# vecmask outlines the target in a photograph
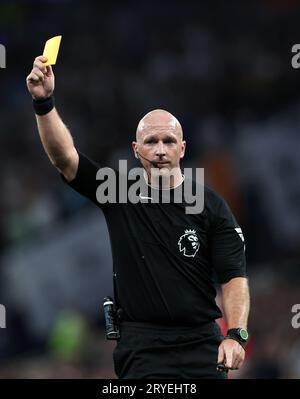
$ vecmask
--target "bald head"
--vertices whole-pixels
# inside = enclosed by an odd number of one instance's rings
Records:
[[[136,140],[139,141],[143,138],[145,134],[153,132],[157,132],[166,130],[171,132],[177,136],[180,141],[182,141],[183,135],[182,128],[177,118],[167,111],[160,109],[155,110],[151,111],[144,116],[140,121],[137,127],[136,136]]]

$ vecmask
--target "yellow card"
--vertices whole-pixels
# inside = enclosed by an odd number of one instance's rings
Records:
[[[44,64],[45,66],[54,65],[55,65],[57,58],[58,53],[61,41],[62,36],[60,35],[61,36],[56,36],[46,41],[44,49],[43,56],[47,57],[48,61],[45,63]]]

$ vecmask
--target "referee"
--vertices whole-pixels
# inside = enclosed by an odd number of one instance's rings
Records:
[[[184,156],[186,144],[183,138],[181,125],[173,115],[164,110],[156,110],[147,114],[138,124],[136,138],[132,145],[135,157],[139,159],[144,169],[143,185],[139,193],[140,201],[123,203],[100,203],[96,193],[99,185],[96,175],[103,165],[98,165],[76,149],[70,132],[57,113],[54,102],[54,77],[51,66],[43,67],[46,57],[40,56],[34,60],[32,72],[27,76],[27,86],[33,100],[39,134],[44,148],[52,163],[59,171],[64,181],[78,192],[93,201],[104,213],[108,227],[113,257],[115,297],[117,301],[120,336],[113,354],[115,371],[119,378],[227,378],[227,369],[240,369],[245,357],[244,347],[248,339],[247,324],[249,309],[249,293],[242,233],[225,201],[212,190],[204,188],[204,208],[200,214],[186,214],[185,197],[180,204],[174,198],[188,183],[181,171],[179,162]],[[215,320],[223,316],[215,301],[217,281],[221,287],[223,314],[228,326],[228,333],[223,337]],[[170,196],[170,203],[150,202],[155,192],[161,200],[166,193]],[[168,186],[163,186],[164,176],[170,176]],[[197,183],[192,182],[194,190]]]

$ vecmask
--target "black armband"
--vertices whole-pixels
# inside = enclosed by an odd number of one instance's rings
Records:
[[[55,105],[54,97],[52,94],[51,96],[45,99],[41,99],[37,100],[33,99],[33,106],[34,110],[37,115],[44,115],[48,113],[53,109]]]

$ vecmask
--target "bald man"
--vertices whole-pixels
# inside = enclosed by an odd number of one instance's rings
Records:
[[[142,165],[145,171],[149,183],[155,186],[159,185],[158,180],[158,176],[170,176],[170,181],[163,179],[171,187],[177,186],[182,183],[183,178],[180,166],[180,161],[184,156],[186,143],[183,139],[183,135],[182,128],[178,120],[170,113],[164,110],[159,109],[150,112],[142,118],[138,125],[136,133],[136,141],[131,144],[134,151],[136,158],[140,159]],[[158,168],[158,174],[154,174]]]
[[[32,96],[41,141],[51,161],[61,174],[62,178],[69,186],[95,203],[104,213],[109,231],[113,257],[114,293],[118,311],[116,315],[119,331],[116,331],[117,344],[113,354],[115,371],[119,378],[227,378],[227,369],[239,369],[243,362],[248,334],[246,329],[249,310],[249,295],[242,232],[225,201],[210,189],[204,188],[205,204],[203,211],[198,214],[187,214],[183,187],[187,187],[188,182],[181,170],[180,161],[184,156],[186,147],[180,122],[169,112],[159,109],[150,112],[144,116],[138,124],[136,138],[132,143],[133,153],[142,165],[143,177],[136,196],[138,200],[100,203],[97,197],[100,175],[104,168],[89,159],[76,149],[71,134],[59,116],[54,105],[54,77],[51,67],[44,67],[45,58],[40,56],[35,59],[32,71],[27,78],[27,87]],[[224,339],[215,320],[223,316],[216,302],[216,280],[221,286],[223,312],[229,329]],[[154,192],[162,199],[167,192],[170,199],[169,203],[151,201]],[[124,177],[120,171],[115,171],[118,180]],[[130,189],[134,183],[125,175]],[[197,188],[197,183],[191,182],[193,188]],[[179,196],[181,202],[174,201]]]

